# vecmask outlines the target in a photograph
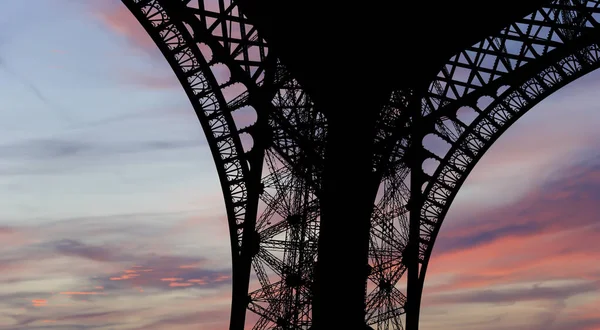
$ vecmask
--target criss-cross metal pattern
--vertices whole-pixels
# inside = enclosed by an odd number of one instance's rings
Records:
[[[448,152],[430,151],[427,156],[440,164],[432,171],[424,191],[424,203],[421,208],[421,228],[420,259],[426,266],[442,221],[454,197],[468,174],[483,154],[504,131],[527,111],[546,97],[568,83],[598,67],[598,44],[600,40],[600,14],[599,1],[569,0],[556,0],[453,57],[430,86],[427,97],[422,101],[422,111],[429,133],[440,139],[440,143],[449,145]]]
[[[319,231],[319,197],[328,121],[282,64],[269,51],[268,46],[232,0],[122,0],[156,43],[177,75],[197,114],[210,146],[223,189],[231,237],[233,279],[232,328],[241,329],[244,324],[233,326],[234,317],[244,316],[246,308],[258,316],[249,318],[257,329],[309,329],[311,325],[311,289]],[[491,144],[522,115],[550,94],[600,65],[599,1],[555,0],[451,58],[425,90],[412,89],[395,91],[380,112],[373,157],[373,169],[382,180],[371,218],[368,285],[366,295],[366,323],[376,329],[403,329],[401,318],[409,301],[420,298],[405,295],[406,285],[422,286],[435,240],[452,201],[468,174]],[[408,268],[407,258],[415,221],[418,229],[418,283],[403,282]],[[240,125],[235,114],[249,110],[254,111],[257,120],[249,125]],[[424,136],[438,139],[436,146],[422,146]]]
[[[416,283],[409,282],[405,285],[416,286],[422,290],[429,259],[443,220],[453,200],[468,174],[492,143],[522,115],[546,97],[567,84],[598,67],[600,34],[598,20],[600,16],[599,1],[557,0],[552,2],[452,57],[422,95],[413,90],[399,90],[394,92],[383,111],[378,135],[376,139],[375,170],[380,172],[383,185],[391,181],[403,189],[397,189],[399,222],[393,224],[399,229],[397,234],[386,234],[398,237],[397,250],[393,257],[403,266],[408,249],[410,221],[418,221],[418,278]],[[399,289],[405,265],[390,282],[369,286],[374,289],[369,298],[387,293],[379,288],[394,286]],[[386,298],[392,309],[402,310],[408,299],[416,299],[420,304],[420,298],[396,294],[403,299]],[[425,136],[438,138],[434,146],[423,146],[422,141]],[[400,329],[401,325],[385,323],[386,328]],[[387,238],[378,242],[393,242],[397,240]],[[409,220],[411,211],[415,212],[415,220]],[[373,221],[373,232],[380,229]],[[375,240],[379,235],[372,233],[371,241]],[[418,181],[411,190],[411,181]],[[375,259],[374,252],[377,248],[372,248],[371,255]],[[374,217],[380,212],[375,206]],[[416,145],[419,152],[410,151]]]
[[[310,99],[277,59],[269,57],[267,45],[232,1],[197,1],[123,0],[127,6],[145,28],[168,60],[183,86],[201,122],[214,157],[224,193],[231,235],[234,290],[233,297],[237,295],[235,281],[245,282],[243,267],[245,259],[252,259],[254,289],[241,287],[237,290],[250,290],[245,301],[233,301],[232,312],[240,303],[259,316],[253,328],[309,329],[311,322],[311,284],[316,252],[319,212],[318,196],[327,125],[324,116],[315,109]],[[397,183],[400,172],[388,171],[389,179],[382,185],[384,193],[377,204],[373,219],[370,260],[372,270],[369,279],[372,283],[367,300],[366,323],[382,329],[399,328],[405,297],[394,285],[405,270],[398,254],[407,230],[401,224],[405,224],[404,203],[399,192],[407,187]],[[249,108],[256,110],[257,121],[250,126],[237,128],[235,113]],[[252,149],[243,147],[249,142],[243,138],[244,133],[250,134],[253,144]],[[219,74],[229,76],[222,82]]]
[[[168,1],[124,0],[125,4],[152,37],[172,67],[186,92],[197,114],[211,148],[224,193],[231,238],[233,282],[232,322],[244,323],[242,312],[247,308],[258,315],[254,328],[307,329],[310,325],[310,288],[316,252],[319,206],[316,194],[319,172],[319,161],[311,159],[322,152],[327,126],[324,116],[315,111],[309,98],[275,58],[269,57],[267,45],[258,35],[256,30],[230,1]],[[239,127],[235,119],[237,111],[248,113],[247,109],[254,109],[256,121],[249,126]],[[255,270],[251,276],[250,267]]]
[[[405,312],[404,308],[406,300],[400,281],[406,270],[402,254],[408,241],[408,213],[406,209],[407,200],[410,190],[406,183],[408,172],[402,168],[395,168],[383,180],[380,186],[380,193],[371,218],[371,226],[369,260],[370,272],[367,285],[366,310],[366,323],[376,329],[403,329],[401,317]]]

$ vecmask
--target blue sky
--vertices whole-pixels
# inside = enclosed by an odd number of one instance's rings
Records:
[[[230,255],[224,206],[213,162],[201,128],[183,92],[165,60],[120,1],[31,0],[27,1],[5,0],[0,28],[0,329],[226,329],[228,320]],[[428,275],[422,323],[426,329],[600,329],[600,264],[595,261],[600,255],[600,227],[596,215],[600,209],[599,101],[600,73],[596,72],[570,85],[535,108],[497,142],[474,170],[455,202],[446,221]]]

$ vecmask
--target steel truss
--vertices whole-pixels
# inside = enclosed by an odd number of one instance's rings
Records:
[[[429,132],[451,146],[445,155],[429,151],[428,157],[440,163],[428,180],[423,193],[425,199],[420,212],[421,222],[419,258],[425,266],[429,260],[435,239],[443,219],[452,201],[468,174],[491,145],[520,117],[548,96],[569,83],[594,70],[600,65],[600,1],[570,0],[558,0],[551,3],[469,49],[454,57],[430,86],[429,94],[423,101],[423,115],[430,128]],[[471,118],[459,118],[469,111],[473,111]]]
[[[409,239],[418,249],[405,249],[405,259],[409,254],[416,260],[413,265],[407,257],[408,269],[407,329],[418,329],[419,306],[427,268],[437,235],[452,202],[470,172],[488,149],[513,123],[534,106],[559,89],[600,66],[600,1],[570,0],[555,0],[491,36],[453,56],[441,70],[418,101],[419,112],[409,112],[409,118],[401,124],[410,129],[395,129],[396,137],[390,142],[405,146],[403,168],[410,172],[411,190],[407,197],[410,221]],[[436,146],[423,146],[423,138],[432,138]],[[392,154],[393,159],[403,158]],[[440,151],[445,144],[447,151]],[[411,279],[410,270],[415,273]]]
[[[311,286],[318,234],[320,177],[327,126],[326,118],[315,109],[309,98],[277,59],[269,56],[267,44],[231,1],[189,1],[123,0],[125,4],[153,39],[175,72],[188,96],[204,130],[214,158],[224,194],[230,230],[232,255],[233,291],[231,329],[243,329],[246,308],[259,316],[255,321],[254,329],[308,329],[311,324]],[[234,118],[237,111],[244,111],[250,108],[256,112],[256,123],[246,127],[238,127]],[[217,65],[225,65],[231,76],[222,83],[213,71],[223,69]],[[387,317],[379,315],[390,311],[374,311],[369,314],[374,323]],[[252,149],[244,148],[244,139],[252,138]],[[251,277],[259,287],[251,291],[249,284]],[[372,308],[380,308],[381,304],[375,304]]]
[[[243,329],[246,308],[261,316],[255,323],[255,329],[276,328],[306,328],[310,321],[310,288],[312,265],[316,257],[319,205],[316,196],[317,185],[311,185],[319,174],[318,166],[306,166],[302,164],[319,164],[309,159],[321,151],[327,124],[323,116],[313,110],[312,103],[278,61],[268,54],[268,46],[239,12],[236,5],[228,1],[166,1],[124,0],[125,4],[140,22],[158,46],[175,72],[187,94],[206,134],[217,168],[225,200],[231,237],[233,292],[231,328]],[[237,111],[255,111],[256,122],[246,127],[238,127],[234,118]],[[228,71],[229,77],[220,82],[215,67]],[[252,278],[260,285],[251,292],[251,267],[254,271]],[[244,149],[244,142],[253,146]]]
[[[311,325],[311,286],[319,228],[319,199],[327,121],[280,61],[268,52],[268,45],[231,0],[122,0],[153,39],[175,72],[188,96],[204,130],[216,164],[225,200],[231,237],[233,288],[231,329],[244,329],[246,309],[257,315],[247,318],[257,329],[309,329]],[[408,329],[417,329],[420,301],[426,270],[439,229],[451,203],[468,174],[491,144],[522,115],[550,94],[600,65],[599,1],[556,0],[451,58],[428,87],[395,91],[380,113],[374,153],[374,170],[381,179],[380,190],[372,212],[369,259],[370,270],[366,296],[366,323],[376,329],[402,329],[401,316],[406,313]],[[420,142],[427,136],[434,136],[450,146],[446,153],[429,150]],[[235,114],[249,110],[255,111],[256,122],[240,128]],[[432,160],[438,164],[433,171],[423,172],[423,164]],[[218,72],[225,67],[230,77],[222,80]],[[472,111],[471,118],[463,118],[466,111]]]

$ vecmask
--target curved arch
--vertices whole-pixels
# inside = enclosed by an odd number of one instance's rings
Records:
[[[233,285],[230,329],[244,329],[246,309],[260,315],[253,328],[285,326],[294,328],[310,326],[311,316],[310,286],[313,266],[316,259],[316,242],[318,235],[318,201],[315,194],[319,164],[315,156],[320,154],[326,134],[326,121],[323,115],[315,111],[311,101],[296,82],[268,51],[267,45],[257,34],[256,29],[246,21],[233,1],[199,1],[123,0],[157,45],[178,77],[199,119],[208,141],[220,178],[228,216],[232,254]],[[256,111],[256,123],[240,129],[234,120],[233,111],[250,107]],[[229,79],[220,84],[209,66],[220,62],[229,72]],[[235,95],[227,95],[227,88],[239,83],[244,87]],[[252,140],[252,149],[244,150],[242,136],[248,134]],[[250,292],[251,269],[259,288]],[[286,257],[296,254],[301,258]],[[211,57],[207,61],[203,54]]]
[[[434,244],[445,216],[460,187],[475,164],[494,141],[515,121],[526,111],[545,97],[566,84],[596,67],[597,59],[596,49],[600,36],[600,2],[595,0],[552,0],[531,14],[511,24],[495,34],[453,56],[428,87],[415,112],[418,122],[413,129],[398,133],[397,143],[433,133],[452,146],[446,155],[439,156],[422,146],[415,147],[416,157],[404,161],[411,169],[411,199],[415,198],[416,205],[411,205],[411,239],[417,248],[411,251],[408,282],[413,291],[408,293],[407,306],[410,310],[407,315],[407,326],[418,328],[419,309],[427,269]],[[472,108],[477,114],[476,118],[468,124],[458,119],[458,112],[463,107]],[[423,164],[429,157],[439,162],[432,176],[423,173]],[[489,104],[485,104],[489,99],[494,100]]]
[[[237,30],[231,26],[245,19],[233,3],[221,8],[228,1],[201,1],[194,7],[185,2],[177,4],[156,0],[123,0],[146,29],[169,62],[187,93],[197,113],[210,145],[220,178],[228,213],[234,270],[234,286],[231,328],[243,328],[243,311],[247,308],[261,317],[254,328],[289,325],[293,328],[311,326],[311,278],[316,255],[316,242],[318,238],[319,206],[317,195],[320,189],[321,165],[327,131],[327,121],[323,114],[317,111],[298,83],[274,57],[267,58],[267,46],[250,24],[240,24]],[[201,64],[193,73],[208,76],[204,90],[196,91],[181,66],[183,57]],[[395,310],[381,309],[379,305],[370,308],[366,318],[370,324],[399,321],[397,315],[403,304]],[[256,110],[257,122],[253,125],[239,129],[235,124],[232,112],[250,105]],[[208,67],[220,62],[229,70],[230,80],[219,83]],[[248,282],[250,262],[261,288],[250,292],[248,286],[235,287],[236,282]],[[247,91],[234,97],[228,97],[226,88],[240,82]],[[207,115],[202,98],[217,97],[217,106]],[[241,136],[249,134],[253,142],[253,149],[244,151]],[[162,30],[172,30],[177,29],[176,45],[171,45],[172,36]],[[236,269],[246,267],[248,272],[238,275]],[[191,56],[180,55],[186,48],[190,48]],[[381,270],[372,272],[372,278],[383,275]],[[230,141],[226,150],[222,149],[224,139]],[[299,254],[301,259],[289,258],[285,255]],[[227,135],[215,134],[215,130],[225,131]],[[218,121],[217,127],[205,122]],[[229,177],[230,170],[236,174],[233,179]],[[252,58],[252,54],[260,54],[261,58]],[[295,221],[300,214],[303,221]]]
[[[134,1],[123,2],[144,28],[162,53],[174,72],[188,97],[204,131],[214,160],[217,165],[217,171],[221,184],[226,206],[230,233],[232,258],[240,254],[239,245],[241,238],[237,227],[244,222],[244,213],[239,211],[240,206],[246,203],[247,189],[244,177],[248,175],[248,165],[242,161],[243,149],[238,136],[234,135],[237,130],[231,114],[228,110],[223,93],[219,90],[214,90],[215,86],[219,87],[217,80],[212,72],[208,63],[198,48],[189,46],[195,44],[192,37],[186,28],[181,22],[171,18],[158,1]]]
[[[250,59],[248,48],[266,45],[248,23],[251,32],[245,33],[245,24],[232,31],[231,26],[245,20],[231,1],[200,2],[200,7],[190,8],[191,1],[122,0],[141,13],[136,15],[172,65],[197,112],[206,134],[219,172],[226,202],[231,235],[234,269],[248,269],[245,281],[249,281],[251,263],[262,288],[247,295],[247,285],[233,290],[239,294],[232,305],[250,308],[262,317],[257,324],[262,327],[269,322],[277,326],[310,325],[310,277],[316,256],[316,239],[318,235],[319,181],[322,146],[326,136],[326,119],[314,109],[311,101],[275,58],[266,56],[263,47],[259,61]],[[421,210],[421,254],[423,266],[420,278],[423,282],[431,249],[447,208],[470,169],[505,124],[519,117],[508,110],[504,113],[492,113],[492,120],[477,120],[469,126],[455,119],[459,106],[476,104],[481,96],[495,94],[502,86],[523,81],[523,90],[507,101],[521,106],[535,103],[535,98],[564,79],[560,72],[535,80],[528,79],[549,67],[548,63],[555,63],[569,50],[591,44],[597,35],[582,33],[599,26],[593,16],[600,14],[597,1],[555,0],[537,12],[513,24],[498,36],[490,38],[456,56],[431,85],[425,97],[412,90],[399,93],[388,102],[389,118],[382,118],[376,147],[393,153],[388,161],[386,152],[376,153],[374,167],[391,186],[384,194],[383,205],[375,205],[371,237],[380,239],[370,247],[373,264],[380,269],[370,275],[377,281],[384,280],[374,295],[394,291],[389,285],[405,272],[401,254],[394,255],[395,266],[387,263],[379,252],[385,249],[406,250],[406,205],[410,194],[404,181],[407,177],[407,171],[394,171],[406,151],[408,138],[396,139],[389,133],[393,129],[409,127],[406,117],[416,102],[423,101],[421,109],[430,128],[456,146],[444,159],[436,157],[441,164],[425,188],[426,201]],[[208,64],[195,41],[204,41],[211,48],[212,61],[224,63],[231,73],[231,80],[219,86],[213,74],[201,75]],[[236,126],[230,113],[243,105],[252,105],[257,112],[257,123],[240,131]],[[223,88],[234,83],[242,83],[248,91],[231,99],[225,98]],[[406,297],[395,292],[387,297],[397,298],[396,307],[373,318],[402,313]],[[250,152],[244,152],[239,133],[250,133],[254,143]],[[301,252],[307,259],[299,262],[286,260],[285,252]],[[520,50],[507,49],[506,39],[521,41]],[[279,299],[292,294],[303,301],[291,305]],[[400,219],[401,229],[391,230],[390,223]],[[274,283],[270,280],[265,266],[278,277]],[[292,200],[299,208],[282,205]],[[467,79],[456,69],[467,69]],[[387,125],[389,120],[406,126]],[[547,38],[540,37],[540,31],[547,31]],[[508,97],[514,88],[501,93]],[[274,253],[277,249],[284,251],[280,257]],[[578,54],[573,61],[579,61],[582,55]],[[207,11],[204,6],[218,7]],[[261,201],[264,207],[259,217]],[[384,274],[383,267],[392,272]],[[268,174],[262,175],[266,165]],[[390,203],[386,196],[393,196]]]
[[[422,111],[424,115],[451,116],[460,106],[473,104],[484,95],[495,96],[498,90],[505,86],[532,76],[548,65],[548,61],[556,61],[567,52],[574,48],[578,48],[590,42],[590,31],[599,28],[600,8],[597,0],[553,0],[534,12],[504,28],[496,34],[488,37],[460,52],[451,58],[429,85],[427,92],[422,102]]]
[[[593,0],[553,0],[531,14],[511,24],[496,34],[487,38],[452,57],[429,86],[428,92],[421,102],[421,110],[423,117],[424,131],[435,134],[453,146],[465,132],[472,132],[473,123],[467,124],[457,118],[458,111],[463,107],[468,107],[476,110],[480,117],[491,104],[478,105],[479,100],[488,99],[495,100],[508,94],[507,86],[527,85],[527,90],[522,97],[525,101],[513,97],[511,106],[519,108],[534,95],[538,95],[550,78],[562,79],[559,72],[550,72],[538,82],[533,78],[561,61],[574,56],[574,60],[585,64],[585,60],[577,52],[597,43],[600,25],[600,2]],[[441,219],[440,214],[450,195],[456,181],[475,154],[467,147],[464,155],[455,159],[447,158],[455,165],[453,169],[442,170],[447,165],[442,158],[450,157],[452,153],[439,157],[425,150],[426,158],[434,158],[444,165],[437,168],[434,176],[426,179],[425,200],[424,205],[420,205],[421,215],[419,254],[422,263],[426,266],[429,253],[434,242],[432,234]],[[498,125],[492,122],[482,124],[479,130],[489,135],[496,131]],[[474,150],[480,150],[478,144],[485,144],[486,139],[480,135],[467,141]],[[437,180],[440,175],[445,176],[447,180]]]
[[[505,131],[528,111],[547,97],[561,88],[594,70],[600,67],[600,43],[593,43],[584,47],[572,50],[572,54],[566,56],[542,69],[532,77],[522,83],[508,88],[483,109],[475,108],[479,115],[452,144],[452,148],[448,152],[443,159],[438,158],[442,165],[437,168],[425,191],[426,201],[421,210],[421,218],[428,236],[431,237],[423,254],[423,267],[420,274],[420,281],[423,283],[434,244],[444,219],[453,201],[468,175],[489,148]]]
[[[494,100],[501,89],[523,83],[562,59],[573,54],[573,50],[581,49],[597,41],[600,24],[597,19],[600,15],[599,2],[592,0],[553,0],[531,14],[511,24],[497,33],[462,51],[451,58],[425,90],[407,90],[394,92],[403,96],[399,98],[394,94],[390,97],[389,105],[395,115],[390,128],[381,127],[385,133],[383,159],[377,168],[384,180],[411,181],[411,189],[404,194],[405,207],[410,206],[410,238],[401,249],[410,257],[406,258],[408,270],[407,309],[407,327],[418,327],[420,298],[430,254],[447,208],[456,194],[453,190],[463,174],[466,167],[477,156],[472,150],[480,150],[487,141],[478,134],[464,143],[464,154],[452,156],[454,151],[440,157],[421,146],[421,138],[432,132],[451,145],[462,145],[457,142],[464,132],[469,132],[470,126],[457,118],[457,112],[462,106],[477,109],[478,101],[486,97]],[[526,97],[539,94],[547,82],[529,81]],[[494,121],[480,123],[479,131],[490,135],[498,130]],[[423,166],[429,157],[439,163],[432,176],[423,172]],[[394,179],[390,169],[410,172],[410,176]],[[411,240],[415,243],[415,249],[407,249]],[[553,78],[550,73],[545,79]]]

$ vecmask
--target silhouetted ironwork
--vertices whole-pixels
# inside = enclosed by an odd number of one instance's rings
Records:
[[[240,330],[251,322],[254,329],[322,329],[334,322],[325,314],[339,307],[325,305],[325,286],[333,284],[322,272],[336,270],[318,263],[319,255],[335,243],[322,238],[321,221],[323,206],[334,198],[324,185],[332,174],[327,170],[335,151],[327,143],[351,133],[331,130],[341,119],[326,111],[302,87],[284,61],[275,56],[236,0],[122,0],[156,43],[173,69],[187,94],[205,132],[217,169],[225,199],[231,239],[233,284],[230,330]],[[600,1],[556,0],[547,1],[532,13],[454,55],[427,84],[406,85],[393,91],[376,112],[371,127],[366,119],[364,129],[373,131],[368,152],[371,169],[370,177],[379,188],[371,194],[369,188],[354,193],[374,202],[370,213],[367,260],[354,263],[367,269],[351,269],[365,285],[360,304],[364,323],[356,328],[369,326],[374,329],[403,329],[403,317],[409,330],[417,330],[425,275],[435,241],[449,207],[468,174],[492,143],[522,115],[546,97],[565,85],[600,66]],[[253,122],[240,125],[240,115],[256,117]],[[340,306],[357,306],[354,301],[340,301]],[[320,313],[320,320],[313,322],[313,310]]]

